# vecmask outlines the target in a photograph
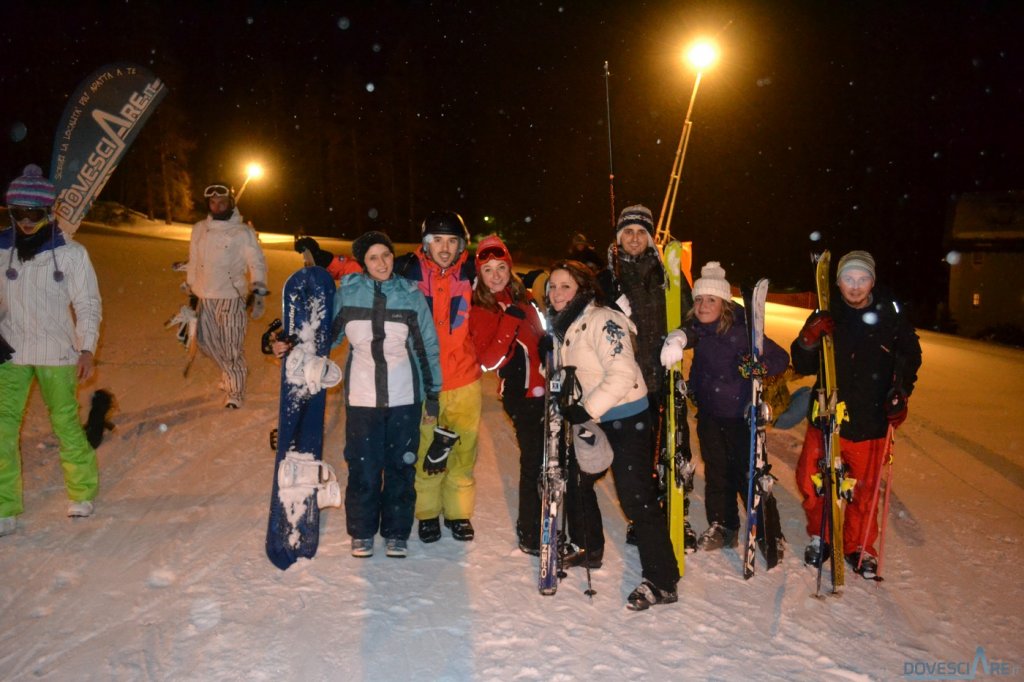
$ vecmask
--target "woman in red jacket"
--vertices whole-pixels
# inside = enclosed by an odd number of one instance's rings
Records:
[[[512,259],[505,245],[497,235],[491,235],[481,240],[476,253],[477,281],[474,288],[470,318],[470,331],[483,371],[496,370],[500,379],[499,391],[505,411],[512,420],[520,449],[519,504],[517,530],[520,551],[534,555],[539,555],[540,505],[538,486],[543,455],[543,427],[545,382],[542,370],[544,361],[538,349],[539,340],[544,336],[544,330],[531,296],[520,279],[512,271]]]

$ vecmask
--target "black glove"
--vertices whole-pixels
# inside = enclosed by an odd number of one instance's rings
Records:
[[[14,350],[0,334],[0,365],[14,357],[13,356]]]
[[[807,320],[800,332],[799,337],[799,342],[802,347],[809,350],[815,348],[825,334],[833,334],[835,327],[834,321],[828,311],[816,310]]]
[[[545,334],[538,339],[538,352],[542,361],[547,357],[548,353],[552,352],[554,348],[554,340],[552,334]]]
[[[295,250],[300,253],[304,251],[309,251],[316,265],[326,269],[334,258],[333,254],[320,248],[319,244],[311,237],[303,237],[295,240]]]
[[[565,409],[563,417],[572,424],[580,424],[592,419],[590,415],[582,405],[578,404],[568,405]]]
[[[447,467],[447,460],[452,449],[461,438],[454,432],[438,426],[434,428],[433,439],[425,455],[423,465],[424,472],[429,475],[434,475],[445,471]]]
[[[525,311],[515,305],[509,305],[504,311],[506,315],[516,318],[520,320],[525,320],[526,316]]]
[[[426,416],[436,419],[438,418],[440,409],[438,397],[428,397],[425,401],[425,412]]]
[[[888,392],[886,400],[885,407],[888,422],[895,428],[898,428],[905,420],[908,415],[908,397],[902,389],[895,387]]]

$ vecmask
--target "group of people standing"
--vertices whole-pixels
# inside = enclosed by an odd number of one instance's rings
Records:
[[[658,489],[656,439],[664,408],[665,372],[693,348],[689,387],[697,408],[697,434],[705,470],[705,505],[709,526],[698,539],[687,523],[687,548],[710,550],[736,545],[740,521],[736,500],[746,497],[750,381],[739,372],[748,339],[746,315],[717,261],[706,264],[691,290],[683,280],[680,329],[667,330],[664,290],[668,282],[649,209],[638,204],[622,210],[605,263],[581,240],[587,263],[571,258],[551,265],[543,301],[536,301],[515,271],[510,250],[497,235],[486,236],[471,255],[469,230],[457,212],[434,212],[422,222],[420,247],[398,258],[388,235],[373,230],[354,240],[351,259],[328,253],[309,237],[295,242],[309,264],[324,266],[340,282],[335,300],[335,345],[350,341],[345,376],[347,490],[344,508],[353,557],[371,557],[376,535],[384,537],[387,556],[406,557],[414,520],[421,543],[437,542],[446,527],[456,541],[472,541],[482,371],[497,371],[502,404],[513,425],[520,451],[517,539],[523,553],[539,554],[541,513],[538,487],[543,457],[547,355],[556,353],[559,367],[573,368],[574,383],[561,407],[568,423],[596,422],[611,447],[614,487],[640,555],[643,581],[627,598],[631,610],[676,602],[679,574]],[[31,165],[6,192],[13,229],[0,232],[0,256],[8,261],[0,308],[0,535],[12,532],[22,507],[18,432],[31,379],[38,380],[60,442],[71,516],[91,515],[98,482],[95,454],[85,441],[77,415],[76,382],[89,376],[98,335],[100,306],[96,277],[84,248],[55,228],[53,186]],[[836,278],[841,296],[831,313],[812,313],[791,348],[794,366],[802,374],[816,374],[822,335],[835,338],[840,400],[846,400],[851,420],[841,425],[842,456],[857,485],[843,540],[843,553],[870,573],[877,527],[866,493],[876,481],[888,427],[903,422],[922,357],[917,336],[891,297],[875,289],[875,264],[869,253],[856,251],[840,260]],[[247,370],[242,348],[248,316],[261,317],[267,295],[266,264],[253,230],[241,220],[229,184],[215,183],[205,190],[209,215],[193,227],[187,283],[198,302],[198,346],[220,366],[226,408],[242,407]],[[570,456],[562,565],[600,568],[604,552],[603,526],[594,486],[604,473],[586,473]],[[820,457],[821,433],[811,425],[796,473],[812,538],[804,559],[818,563],[830,539],[816,536],[822,503],[811,481]],[[768,338],[762,362],[770,375],[785,371],[790,357]],[[284,357],[289,345],[278,341],[274,353]]]

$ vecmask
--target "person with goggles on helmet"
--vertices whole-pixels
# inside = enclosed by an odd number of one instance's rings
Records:
[[[225,408],[237,409],[242,406],[246,385],[247,365],[243,347],[247,326],[246,310],[250,307],[252,319],[259,319],[265,312],[265,299],[269,292],[266,283],[267,269],[265,258],[254,230],[244,222],[236,206],[233,189],[227,183],[214,183],[207,187],[204,194],[209,212],[207,217],[195,224],[191,234],[186,282],[190,293],[198,298],[197,311],[198,322],[197,339],[199,348],[218,365],[222,373],[220,387],[226,393]]]

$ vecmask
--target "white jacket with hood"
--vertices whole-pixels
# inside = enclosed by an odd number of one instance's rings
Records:
[[[215,299],[246,298],[255,284],[266,286],[267,269],[265,259],[254,230],[242,220],[236,207],[227,220],[217,220],[209,216],[194,225],[191,235],[187,273],[187,282],[193,294],[203,299]]]
[[[596,421],[605,422],[634,415],[647,409],[647,388],[635,358],[631,335],[636,333],[634,325],[625,315],[615,310],[590,303],[568,327],[561,348],[562,366],[576,366],[576,374],[582,389],[582,405]]]

